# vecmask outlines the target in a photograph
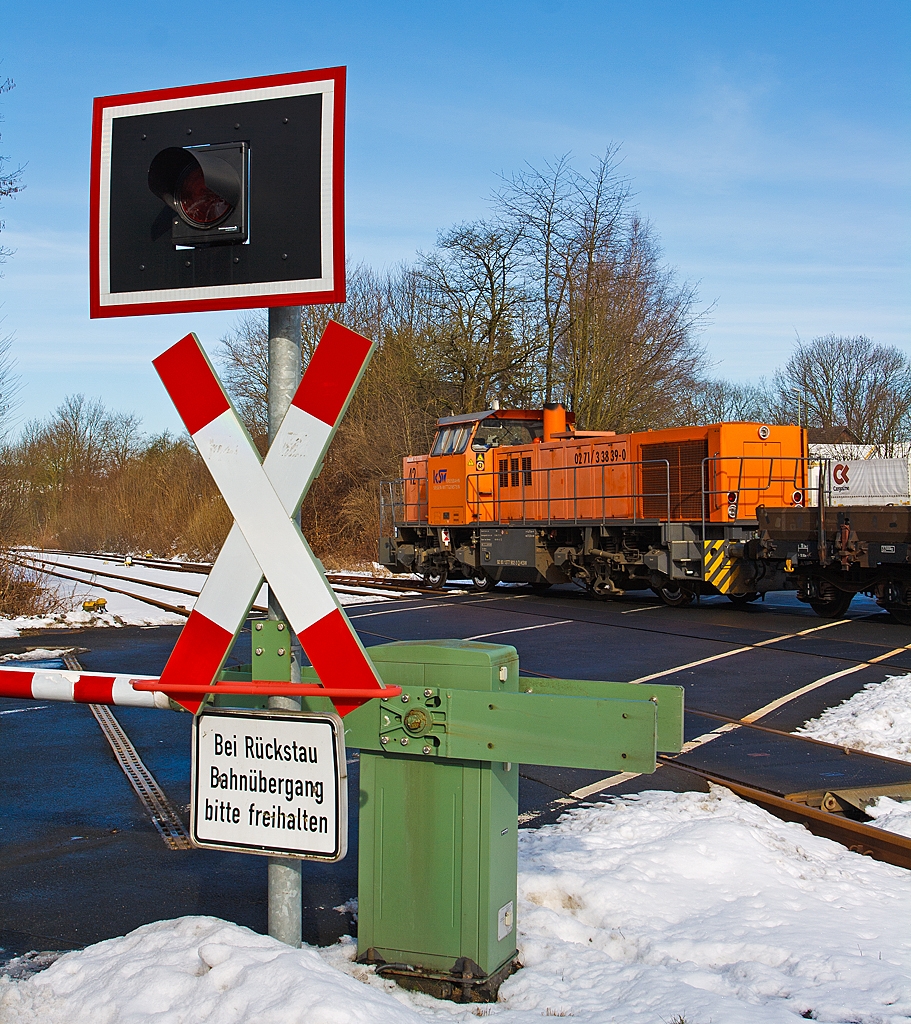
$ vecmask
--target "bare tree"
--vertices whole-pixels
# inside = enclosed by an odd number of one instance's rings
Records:
[[[546,162],[542,171],[531,167],[504,180],[503,186],[493,200],[499,216],[519,226],[518,253],[524,264],[528,290],[538,306],[543,326],[543,347],[544,401],[551,402],[554,384],[556,347],[563,329],[567,279],[563,271],[566,263],[566,250],[573,235],[572,200],[575,194],[575,174],[570,165],[568,156],[564,155],[552,163]]]
[[[620,230],[615,226],[594,245],[588,237],[580,247],[586,253],[569,268],[568,324],[561,346],[564,387],[579,424],[589,429],[633,430],[661,426],[676,419],[679,407],[701,373],[705,357],[696,335],[707,313],[698,309],[695,285],[677,282],[673,271],[662,265],[660,250],[647,224],[634,217]]]
[[[19,397],[22,387],[21,377],[16,371],[16,363],[11,351],[13,336],[9,335],[0,339],[0,443],[6,440],[13,426],[15,414],[19,406]]]
[[[850,337],[828,334],[797,345],[786,365],[774,375],[775,402],[773,412],[778,422],[797,422],[799,416],[808,425],[830,433],[845,427],[856,437],[859,443],[881,445],[889,452],[898,442],[911,436],[911,361],[897,348],[876,344],[864,335]]]
[[[673,271],[662,263],[660,249],[651,227],[634,212],[630,182],[619,173],[619,147],[612,144],[587,173],[578,172],[565,156],[539,170],[531,168],[506,180],[493,201],[503,222],[516,224],[528,303],[539,323],[539,344],[535,352],[543,374],[543,397],[547,401],[559,398],[571,404],[580,426],[621,430],[663,425],[679,418],[679,407],[699,375],[705,358],[696,338],[709,310],[698,310],[695,285],[678,282]]]
[[[223,382],[254,441],[264,450],[268,431],[267,393],[268,389],[268,311],[256,309],[242,313],[229,333],[220,339],[217,355],[221,364]]]
[[[765,379],[756,384],[732,382],[724,379],[705,379],[697,381],[684,394],[678,406],[678,415],[673,425],[698,425],[723,422],[763,422],[774,418],[771,413],[773,399],[769,392],[769,386]]]
[[[479,221],[458,226],[440,235],[436,250],[420,257],[420,272],[427,286],[428,338],[438,362],[440,380],[449,395],[453,411],[464,412],[487,407],[494,396],[515,400],[515,392],[522,389],[523,373],[536,346],[521,331],[526,322],[520,313],[526,300],[517,252],[522,227],[515,224]]]
[[[48,422],[32,421],[25,426],[18,446],[22,463],[31,471],[33,483],[43,489],[61,495],[67,485],[79,479],[99,478],[112,471],[119,469],[140,450],[139,419],[132,414],[110,412],[99,399],[88,399],[81,394],[66,397]]]

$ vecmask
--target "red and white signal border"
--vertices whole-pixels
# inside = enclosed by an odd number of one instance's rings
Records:
[[[90,186],[90,314],[91,318],[343,302],[345,298],[344,233],[344,141],[345,67],[318,70],[95,98],[94,102]],[[323,95],[320,188],[322,277],[313,279],[113,293],[110,289],[110,202],[112,133],[115,119],[152,113],[316,94]]]

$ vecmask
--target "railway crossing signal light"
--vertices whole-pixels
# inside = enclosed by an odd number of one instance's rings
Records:
[[[92,148],[90,255],[90,309],[92,317],[104,317],[344,302],[345,290],[343,164],[344,142],[344,68],[311,71],[97,98],[95,102]]]
[[[175,245],[190,246],[245,243],[248,237],[247,211],[248,203],[248,147],[246,142],[237,142],[188,148],[168,147],[161,150],[152,160],[148,172],[148,188],[172,211],[171,240]]]

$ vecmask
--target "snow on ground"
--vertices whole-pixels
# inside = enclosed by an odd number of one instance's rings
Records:
[[[904,802],[895,800],[887,796],[881,796],[872,804],[867,806],[865,810],[874,820],[866,823],[890,832],[911,838],[911,802]]]
[[[889,676],[882,682],[869,683],[860,691],[839,705],[828,709],[817,718],[807,722],[795,732],[820,740],[911,762],[911,675]],[[874,820],[868,824],[911,838],[911,801],[902,802],[883,796],[865,809]]]
[[[911,675],[888,676],[883,682],[869,683],[859,692],[838,706],[828,709],[816,719],[807,722],[795,732],[817,739],[911,762]]]
[[[164,589],[162,584],[199,592],[208,576],[202,573],[153,568],[134,564],[127,566],[121,558],[112,555],[109,559],[60,553],[39,554],[40,558],[58,566],[62,572],[70,572],[74,569],[97,570],[119,576],[121,581],[97,575],[94,582],[77,583],[46,576],[50,584],[57,587],[65,604],[73,610],[42,616],[0,618],[0,639],[20,636],[23,631],[53,628],[113,627],[127,625],[151,626],[185,624],[187,616],[161,609],[137,599],[105,589],[106,584],[185,609],[189,612],[195,604],[195,596]],[[389,600],[386,595],[364,594],[338,594],[339,603],[346,605]],[[85,612],[81,606],[85,599],[103,597],[107,602],[104,612]],[[264,584],[254,603],[265,608],[267,601],[267,591]]]
[[[508,1024],[531,1024],[549,1016],[566,1016],[587,1024],[791,1024],[803,1018],[842,1024],[907,1024],[911,1011],[911,874],[863,857],[715,788],[709,794],[650,792],[576,810],[555,825],[520,833],[519,948],[524,968],[504,984],[497,1005],[463,1006],[405,993],[352,962],[355,948],[351,939],[325,949],[292,950],[271,939],[212,918],[193,917],[148,925],[129,934],[62,957],[50,968],[25,980],[0,981],[0,1024],[197,1024],[416,1024],[438,1022],[465,1024],[486,1015]]]
[[[0,657],[0,664],[11,662],[35,662],[58,661],[65,655],[70,653],[74,649],[73,647],[55,649],[35,648],[26,652],[6,654]]]

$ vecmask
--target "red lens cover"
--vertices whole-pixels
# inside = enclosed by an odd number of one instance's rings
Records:
[[[233,208],[230,203],[207,186],[203,172],[198,165],[192,165],[183,174],[177,189],[176,200],[183,214],[192,223],[204,228],[214,224],[226,216]]]

